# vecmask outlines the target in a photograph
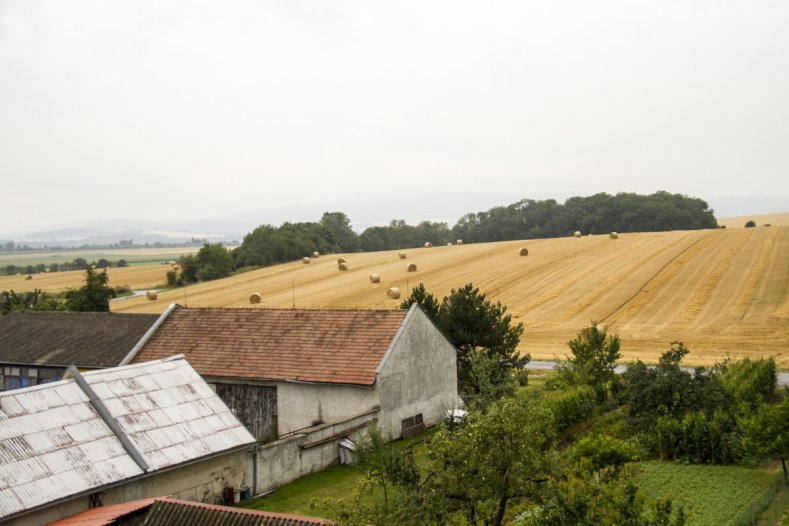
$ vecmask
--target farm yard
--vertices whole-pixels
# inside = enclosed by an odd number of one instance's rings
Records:
[[[684,363],[691,365],[711,365],[729,355],[733,358],[775,356],[779,368],[789,368],[789,355],[785,345],[789,335],[789,228],[781,226],[768,227],[622,234],[616,240],[604,235],[408,249],[404,260],[394,251],[329,255],[258,269],[223,279],[159,293],[156,301],[136,297],[112,303],[113,311],[161,313],[172,301],[192,307],[205,307],[298,308],[396,309],[401,301],[387,298],[387,289],[397,286],[404,295],[420,281],[439,298],[470,281],[495,301],[501,301],[526,328],[519,349],[537,359],[563,358],[567,351],[566,342],[592,319],[600,322],[622,338],[623,361],[639,359],[653,362],[675,341],[683,341],[691,351]],[[339,271],[337,258],[346,259],[347,270]],[[253,292],[261,295],[259,304],[249,305]],[[380,282],[372,282],[369,274],[379,274]],[[521,247],[529,249],[527,256],[519,256]],[[417,271],[408,272],[409,264],[416,264]],[[162,278],[166,268],[159,266]]]

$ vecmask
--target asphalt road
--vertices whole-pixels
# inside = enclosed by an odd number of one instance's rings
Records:
[[[549,361],[529,361],[526,366],[527,369],[544,370],[552,370],[557,366],[557,362]],[[778,372],[777,377],[777,382],[778,386],[785,386],[789,385],[789,372]],[[620,365],[615,368],[617,373],[625,372],[626,366]],[[693,368],[682,368],[690,372],[693,371]]]

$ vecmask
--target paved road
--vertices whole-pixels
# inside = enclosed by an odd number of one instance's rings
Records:
[[[552,361],[530,361],[526,366],[527,369],[544,370],[553,370],[557,365],[557,363]],[[789,372],[778,372],[777,379],[778,386],[785,386],[789,385]],[[620,373],[625,372],[626,366],[622,365],[616,366],[616,372]],[[690,372],[693,371],[693,368],[682,368]]]

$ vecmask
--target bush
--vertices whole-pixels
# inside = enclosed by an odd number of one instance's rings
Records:
[[[548,402],[548,406],[554,417],[554,422],[557,432],[562,432],[570,427],[591,417],[594,413],[597,406],[597,396],[595,390],[589,387],[581,387],[571,394],[563,398],[553,399]]]
[[[745,223],[745,227],[747,228],[751,228],[756,226],[756,225],[755,221],[751,220],[750,220]]]

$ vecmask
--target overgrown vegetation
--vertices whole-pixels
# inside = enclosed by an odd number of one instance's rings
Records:
[[[32,292],[17,293],[13,291],[0,291],[0,317],[12,312],[33,311],[55,311],[59,310],[109,312],[109,301],[117,295],[116,290],[108,286],[108,277],[106,271],[98,272],[89,266],[86,270],[85,283],[81,288],[69,290],[63,295],[56,295],[45,293],[37,289]]]

